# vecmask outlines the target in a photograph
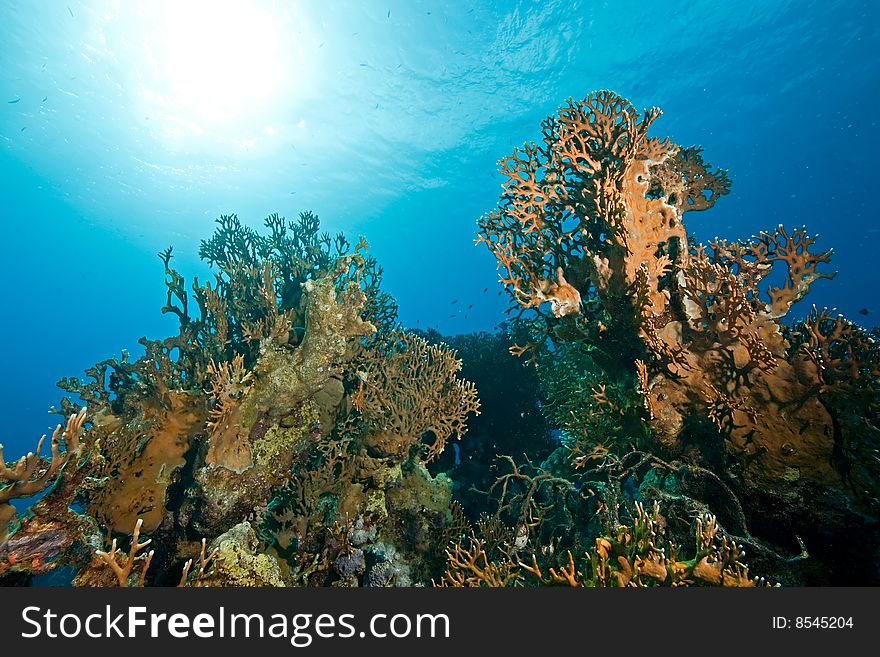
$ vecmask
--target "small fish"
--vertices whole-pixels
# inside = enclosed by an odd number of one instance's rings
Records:
[[[19,97],[15,98],[15,99],[7,101],[9,105],[10,104],[13,104],[17,103],[22,99]]]
[[[472,309],[473,308],[473,304],[471,304],[468,306],[468,310]]]
[[[71,9],[69,5],[68,4],[67,8],[72,18],[73,16],[74,18],[74,14]]]
[[[42,102],[46,102],[48,100],[48,96],[47,96],[42,99]]]
[[[24,132],[26,129],[26,127],[22,127],[20,131],[20,132]]]
[[[459,301],[456,299],[451,302],[451,305],[454,305]]]
[[[387,18],[390,18],[391,12],[390,8],[387,13]]]
[[[456,318],[457,316],[456,314],[452,314],[451,316],[450,314],[450,318]]]
[[[484,287],[483,293],[486,293],[488,291],[488,287],[486,287],[485,289]]]
[[[868,308],[862,308],[857,312],[861,315],[865,316],[870,315],[872,311]]]

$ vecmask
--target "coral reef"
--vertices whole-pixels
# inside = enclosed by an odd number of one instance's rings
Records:
[[[368,445],[381,455],[393,456],[407,453],[411,444],[419,443],[422,436],[430,434],[430,441],[424,445],[424,460],[429,461],[443,452],[448,436],[460,439],[466,430],[465,422],[470,413],[479,414],[479,405],[474,384],[455,378],[461,367],[461,363],[450,350],[438,345],[431,345],[421,337],[403,332],[393,332],[384,343],[374,346],[366,358],[358,408],[365,420],[375,428]],[[423,376],[425,371],[432,372],[430,377]]]
[[[292,221],[271,214],[260,231],[224,214],[199,250],[213,277],[189,282],[176,268],[171,247],[158,254],[164,270],[164,313],[176,318],[177,334],[161,339],[140,338],[143,354],[135,358],[125,351],[59,383],[69,394],[56,410],[66,419],[52,434],[49,455],[43,454],[45,435],[33,452],[7,463],[0,446],[0,584],[37,583],[40,575],[67,573],[75,586],[493,586],[565,585],[575,587],[734,586],[879,583],[880,517],[880,351],[878,336],[825,308],[793,322],[788,313],[823,278],[831,253],[820,251],[806,229],[777,228],[746,240],[695,243],[686,230],[685,213],[708,210],[731,189],[727,172],[707,164],[699,147],[684,148],[648,134],[660,110],[637,113],[628,100],[602,90],[567,104],[542,123],[543,137],[500,161],[505,180],[498,208],[480,219],[478,239],[497,259],[512,316],[497,332],[454,336],[403,329],[366,242],[320,232],[317,216],[307,212]]]
[[[685,148],[647,134],[660,112],[656,107],[639,115],[628,101],[609,91],[599,91],[578,102],[571,100],[542,124],[543,143],[529,143],[499,163],[506,180],[498,208],[480,219],[479,239],[495,256],[516,317],[527,325],[525,341],[511,349],[538,364],[543,383],[555,400],[548,416],[564,429],[576,465],[639,448],[680,459],[722,476],[739,497],[748,498],[754,516],[783,507],[787,531],[809,533],[811,524],[831,522],[842,536],[848,521],[864,528],[877,544],[878,460],[868,456],[877,446],[877,345],[848,321],[816,311],[805,321],[790,328],[781,321],[815,281],[834,276],[819,270],[831,252],[813,252],[814,241],[804,229],[765,231],[750,240],[696,244],[685,231],[684,213],[707,210],[731,188],[727,172],[707,165],[699,148]],[[775,264],[783,269],[771,277]]]
[[[210,571],[205,575],[203,566],[201,575],[198,586],[248,587],[261,586],[285,586],[280,564],[274,557],[259,552],[260,542],[254,530],[246,520],[236,525],[213,541],[212,548],[213,557]]]
[[[56,476],[69,460],[78,458],[80,450],[80,436],[86,412],[82,410],[70,417],[65,428],[59,424],[53,432],[51,440],[51,455],[48,462],[40,455],[46,436],[41,436],[35,451],[23,456],[12,466],[8,466],[3,456],[3,448],[0,444],[0,544],[7,538],[9,526],[17,516],[11,503],[12,499],[30,497],[39,493],[55,482]]]
[[[397,328],[394,299],[381,290],[381,271],[362,240],[352,247],[344,237],[319,234],[316,216],[306,212],[291,223],[274,214],[265,221],[266,235],[246,226],[236,216],[222,216],[213,235],[202,243],[200,255],[217,271],[212,284],[194,280],[189,294],[184,277],[172,266],[172,248],[159,253],[165,272],[166,299],[162,311],[178,317],[179,334],[162,340],[140,339],[145,355],[133,361],[126,352],[88,369],[89,382],[67,377],[58,384],[77,397],[63,400],[61,408],[71,419],[53,434],[51,460],[32,453],[0,469],[0,577],[7,571],[26,576],[41,575],[62,565],[75,570],[75,586],[151,585],[244,586],[400,584],[429,581],[438,537],[452,518],[451,482],[443,475],[432,476],[423,465],[441,452],[449,438],[461,439],[467,418],[480,412],[474,385],[457,377],[462,363],[448,347],[432,344]],[[20,522],[8,501],[46,491]]]
[[[752,587],[767,584],[763,578],[750,579],[748,566],[744,563],[742,547],[722,534],[715,517],[708,513],[695,521],[694,556],[684,560],[678,545],[665,538],[665,521],[656,502],[650,512],[637,502],[631,525],[620,524],[613,535],[597,537],[593,552],[586,552],[582,560],[576,560],[569,549],[561,560],[549,549],[542,550],[541,565],[537,553],[532,553],[530,560],[524,561],[510,545],[496,545],[487,552],[487,541],[471,534],[467,548],[460,543],[453,543],[448,551],[448,565],[439,586],[453,587],[499,587],[523,585],[531,577],[540,585],[558,585],[574,587],[635,587],[658,586],[711,586]]]

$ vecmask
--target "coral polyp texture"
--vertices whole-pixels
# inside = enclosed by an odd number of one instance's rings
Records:
[[[542,123],[542,141],[523,145],[499,163],[504,180],[499,206],[479,220],[478,239],[496,258],[513,317],[494,334],[451,335],[404,329],[366,242],[320,232],[318,218],[307,211],[292,221],[271,214],[260,231],[231,215],[222,217],[198,253],[212,270],[211,281],[188,280],[177,268],[171,247],[158,254],[164,271],[164,313],[176,319],[178,333],[164,339],[141,338],[142,356],[122,352],[58,384],[70,394],[56,410],[65,420],[30,453],[7,463],[0,448],[0,584],[39,584],[48,573],[74,586],[542,586],[601,587],[877,584],[880,543],[880,352],[876,334],[825,308],[796,321],[788,316],[815,283],[831,278],[830,256],[804,228],[778,227],[748,239],[697,243],[686,230],[685,214],[710,210],[732,187],[728,173],[707,163],[701,150],[648,135],[661,111],[637,112],[628,101],[607,90],[569,101]]]

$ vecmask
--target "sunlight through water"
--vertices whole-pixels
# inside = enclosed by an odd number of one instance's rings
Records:
[[[206,0],[192,3],[183,3],[170,0],[161,3],[149,2],[144,4],[149,22],[144,26],[151,57],[157,66],[156,92],[149,94],[153,100],[168,109],[201,122],[234,121],[256,105],[270,102],[279,89],[282,78],[277,27],[272,15],[266,11],[240,2]]]
[[[140,73],[141,95],[147,113],[159,117],[166,137],[184,139],[188,136],[208,135],[238,137],[241,145],[253,147],[256,141],[248,133],[254,120],[273,113],[286,90],[295,88],[294,71],[286,70],[287,54],[283,52],[286,44],[280,32],[284,27],[284,16],[262,4],[225,0],[215,1],[203,0],[183,3],[172,0],[157,2],[143,2],[136,8],[138,22],[128,24],[131,37],[142,39],[142,50],[137,62],[131,62]],[[276,130],[269,125],[261,133],[271,137]]]

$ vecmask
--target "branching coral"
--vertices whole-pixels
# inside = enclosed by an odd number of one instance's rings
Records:
[[[151,543],[151,539],[141,542],[139,538],[143,520],[137,519],[131,539],[131,543],[128,555],[125,555],[117,549],[117,540],[113,539],[110,551],[106,552],[100,550],[96,551],[96,556],[110,568],[116,577],[120,587],[128,587],[129,578],[138,560],[143,556],[143,564],[137,582],[139,586],[143,586],[145,578],[154,554],[153,550],[148,551],[145,556],[137,554]]]
[[[251,366],[255,352],[248,344],[273,332],[282,337],[285,327],[293,333],[290,337],[295,344],[301,336],[296,327],[303,327],[304,318],[301,300],[308,282],[319,280],[332,272],[343,289],[356,277],[366,296],[363,309],[364,319],[383,329],[391,329],[396,322],[396,305],[391,297],[380,289],[382,271],[372,256],[362,255],[357,271],[338,271],[339,259],[353,252],[358,253],[366,247],[363,240],[353,248],[341,233],[332,238],[328,234],[319,232],[318,217],[306,211],[295,221],[287,221],[275,213],[264,221],[268,232],[264,235],[246,226],[234,215],[221,217],[213,236],[201,243],[200,256],[218,270],[214,288],[194,286],[204,322],[222,315],[211,311],[211,306],[223,306],[226,325],[224,333],[232,345],[251,354],[246,365]],[[278,319],[287,320],[279,326]]]
[[[0,545],[6,540],[10,523],[15,519],[16,513],[10,501],[16,498],[26,498],[40,493],[53,483],[55,477],[70,459],[79,457],[80,436],[86,417],[86,409],[82,408],[78,413],[70,416],[65,427],[60,424],[54,430],[51,439],[51,455],[48,461],[40,454],[46,435],[42,436],[38,442],[35,452],[30,452],[11,465],[4,461],[2,444],[0,446]]]
[[[405,332],[392,332],[385,341],[374,346],[365,356],[362,414],[373,430],[368,444],[383,455],[406,455],[412,445],[424,444],[424,461],[429,461],[441,453],[449,437],[460,439],[466,430],[466,420],[469,414],[479,414],[479,403],[474,385],[457,377],[462,365],[454,352],[443,346],[430,344],[421,337]]]
[[[820,311],[814,307],[808,317],[789,332],[794,359],[803,358],[817,370],[820,383],[818,395],[824,406],[830,409],[835,419],[834,448],[833,457],[837,468],[848,485],[872,503],[874,509],[880,509],[880,458],[877,453],[880,437],[880,343],[865,330],[827,309]]]
[[[571,550],[555,554],[551,544],[534,552],[526,559],[516,556],[523,546],[504,544],[489,548],[486,540],[470,535],[467,547],[460,541],[453,541],[447,551],[447,568],[439,585],[455,587],[499,587],[529,585],[556,585],[583,587],[706,586],[726,586],[749,587],[767,585],[763,578],[750,578],[742,547],[723,534],[715,517],[710,514],[697,518],[694,527],[694,552],[691,558],[682,558],[680,547],[665,538],[665,521],[656,502],[650,511],[637,502],[631,524],[619,524],[612,535],[596,537],[594,549],[581,559],[576,558]]]
[[[485,541],[471,534],[468,547],[463,546],[460,542],[453,542],[447,550],[447,566],[438,586],[455,588],[466,587],[502,587],[513,586],[523,578],[523,574],[514,560],[507,555],[502,559],[490,560],[485,549]]]
[[[217,408],[223,421],[211,426],[204,466],[198,469],[196,477],[203,491],[204,509],[213,524],[242,513],[242,504],[266,503],[271,488],[283,484],[290,476],[290,468],[295,459],[310,450],[309,436],[317,426],[320,433],[321,417],[332,415],[343,398],[342,375],[361,347],[363,342],[376,328],[362,318],[366,297],[359,284],[358,274],[364,260],[356,254],[338,258],[323,277],[303,284],[301,304],[304,308],[305,332],[297,347],[268,338],[263,339],[260,357],[251,374],[227,368],[227,374],[239,380],[233,387],[240,392],[239,400],[218,392],[225,401]]]
[[[73,584],[80,587],[105,587],[114,586],[123,587],[144,587],[148,571],[155,555],[155,550],[141,551],[152,544],[152,539],[140,540],[143,521],[138,519],[131,534],[128,553],[117,547],[118,541],[115,537],[108,552],[100,549],[93,551],[91,560],[85,567],[81,568],[74,579]]]
[[[834,276],[820,271],[831,252],[812,253],[815,240],[802,229],[787,231],[781,227],[744,242],[713,241],[709,247],[690,243],[683,222],[684,212],[709,209],[731,186],[725,170],[712,170],[697,147],[686,149],[648,136],[648,129],[661,112],[651,108],[640,117],[628,102],[609,91],[599,91],[580,101],[570,101],[542,124],[543,142],[527,144],[499,163],[506,180],[497,210],[481,218],[479,238],[497,258],[502,281],[519,316],[531,310],[537,335],[523,346],[515,346],[516,354],[529,351],[553,381],[571,354],[591,366],[567,377],[571,400],[562,395],[548,411],[583,405],[592,390],[619,391],[634,402],[615,405],[627,409],[626,417],[649,424],[653,443],[677,454],[701,434],[720,434],[729,453],[746,467],[746,486],[760,489],[799,481],[826,486],[846,487],[847,464],[834,436],[842,409],[831,407],[818,392],[822,377],[835,377],[835,368],[856,367],[847,352],[861,349],[858,337],[841,326],[834,329],[826,318],[807,323],[808,363],[792,349],[780,320],[817,280]],[[587,441],[579,446],[579,456],[608,438],[591,423],[578,420]],[[781,286],[764,284],[775,262],[786,267]],[[554,344],[541,363],[542,342]],[[833,344],[837,356],[822,353],[825,344]],[[626,439],[639,436],[629,422]],[[864,491],[850,491],[865,502]],[[866,369],[860,376],[877,377]]]
[[[198,557],[198,569],[190,576],[190,572],[195,562],[193,558],[189,558],[184,565],[178,586],[183,587],[188,585],[195,586],[201,586],[208,574],[211,563],[217,555],[219,551],[219,547],[215,547],[210,553],[207,553],[207,541],[203,537],[200,544],[200,551]],[[192,579],[192,583],[190,585],[190,579]]]
[[[365,348],[374,348],[396,323],[396,303],[381,288],[381,271],[362,240],[352,246],[341,234],[333,238],[319,231],[317,217],[307,212],[291,223],[274,214],[265,221],[268,235],[247,227],[234,216],[222,216],[214,234],[202,244],[201,255],[217,271],[213,281],[203,285],[195,279],[190,287],[174,266],[171,247],[159,254],[164,268],[166,296],[162,312],[178,317],[179,334],[162,340],[140,339],[146,354],[133,360],[126,351],[87,370],[89,381],[67,378],[59,384],[90,406],[85,452],[76,445],[85,411],[69,398],[62,401],[62,412],[76,415],[67,432],[53,436],[53,460],[30,454],[16,464],[1,464],[0,507],[4,537],[10,524],[14,536],[2,546],[0,571],[43,572],[63,561],[89,577],[92,551],[84,548],[102,534],[124,534],[134,525],[155,537],[164,555],[154,579],[168,583],[176,545],[190,532],[215,537],[246,518],[258,521],[275,494],[291,481],[314,484],[306,512],[321,515],[321,496],[330,490],[339,503],[339,515],[367,513],[371,505],[384,508],[384,482],[395,480],[398,486],[423,486],[413,469],[393,476],[390,464],[365,453],[360,443],[342,460],[321,451],[338,422],[344,424],[352,406],[346,389],[355,376]],[[49,494],[33,508],[33,519],[15,526],[9,498],[30,495],[55,484]],[[448,432],[437,438],[438,448],[450,433],[461,434],[464,427],[451,417]],[[448,485],[437,479],[436,500],[448,500]],[[64,468],[67,455],[77,452],[77,466]],[[474,400],[472,387],[462,387],[462,400]],[[317,479],[322,471],[332,473],[324,488]],[[105,557],[124,569],[113,548]],[[322,454],[313,472],[315,450]],[[405,496],[399,494],[396,503],[406,506]]]
[[[750,579],[741,546],[721,534],[716,518],[709,513],[695,521],[695,555],[689,559],[680,559],[679,546],[664,540],[664,521],[656,501],[650,513],[638,502],[631,526],[621,525],[614,536],[596,538],[594,549],[580,565],[570,550],[566,552],[566,557],[559,566],[542,567],[534,554],[530,563],[519,563],[520,567],[533,575],[542,585],[565,585],[575,587],[689,586],[693,585],[751,587],[767,584],[763,578]]]
[[[801,352],[817,364],[822,382],[828,386],[845,386],[849,388],[876,389],[880,383],[880,346],[865,330],[827,309],[820,311],[814,306],[809,316],[796,329],[795,341],[799,344]]]
[[[625,327],[641,320],[629,300],[635,288],[642,287],[646,308],[661,316],[668,299],[665,280],[674,261],[686,247],[686,235],[677,212],[662,199],[646,196],[652,179],[651,170],[678,152],[676,146],[647,137],[648,128],[659,115],[659,110],[649,110],[640,118],[627,101],[605,90],[578,102],[571,100],[542,124],[543,146],[530,143],[499,164],[507,179],[498,210],[480,219],[480,238],[498,259],[502,281],[519,307],[536,308],[551,329],[567,316],[567,323],[597,339],[602,332],[608,340],[615,340],[615,325]],[[565,304],[556,303],[549,316],[540,307],[547,299],[548,280],[565,289]],[[701,180],[708,185],[717,180],[717,194],[727,189],[725,172],[711,173],[704,167]],[[657,264],[643,271],[643,263]]]
[[[307,212],[291,223],[274,214],[266,220],[267,235],[247,227],[235,217],[221,217],[214,235],[202,244],[201,255],[217,272],[212,283],[190,285],[174,266],[172,248],[159,253],[165,275],[164,312],[178,318],[178,334],[161,340],[141,339],[145,355],[133,360],[126,351],[87,370],[88,380],[65,378],[60,385],[80,399],[62,401],[62,411],[72,415],[67,430],[54,432],[51,460],[32,453],[14,464],[0,463],[0,573],[41,574],[62,563],[76,569],[75,585],[167,584],[179,578],[182,585],[324,584],[402,583],[428,578],[429,565],[408,562],[410,553],[434,560],[435,537],[450,522],[451,480],[430,474],[422,462],[439,454],[448,438],[464,434],[466,417],[479,411],[474,386],[456,376],[462,364],[452,351],[396,331],[396,304],[381,288],[381,272],[363,240],[352,246],[344,237],[319,234],[317,217]],[[12,498],[29,496],[51,488],[23,522],[13,524]],[[371,439],[380,434],[402,448],[378,453]],[[196,574],[190,535],[205,535]],[[141,531],[150,534],[160,557],[142,553]],[[135,526],[129,553],[122,553],[116,543]],[[93,551],[101,536],[114,537],[110,551]],[[84,428],[82,401],[89,404],[89,427]],[[364,550],[373,550],[370,572],[365,569]],[[267,531],[257,536],[249,521]],[[215,552],[205,554],[210,537]]]

